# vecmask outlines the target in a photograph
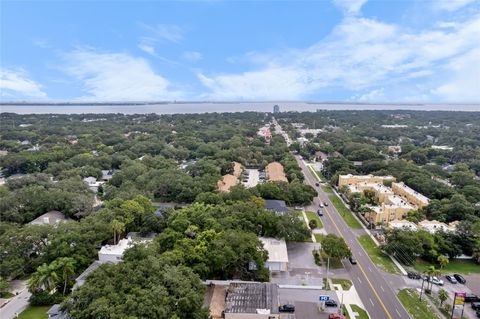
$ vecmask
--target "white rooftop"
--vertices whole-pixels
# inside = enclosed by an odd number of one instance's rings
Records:
[[[288,257],[287,248],[285,240],[281,239],[270,238],[264,237],[259,237],[259,240],[263,243],[264,249],[268,252],[269,256],[268,258],[268,262],[288,262]]]
[[[108,245],[102,246],[99,252],[99,254],[108,255],[106,254],[113,255],[123,255],[124,251],[129,248],[133,246],[134,242],[130,239],[124,238],[126,239],[122,239],[116,244],[118,245]]]
[[[397,182],[399,183],[393,183],[392,186],[394,184],[401,187],[404,190],[410,194],[416,197],[416,198],[425,202],[429,202],[429,198],[418,192],[406,185],[402,182]]]

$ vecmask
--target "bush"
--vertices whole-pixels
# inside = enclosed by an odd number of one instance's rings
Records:
[[[310,229],[314,229],[317,228],[318,225],[316,220],[314,219],[313,219],[309,221],[309,225]]]
[[[45,292],[40,292],[32,294],[29,300],[30,305],[35,306],[46,306],[61,303],[63,299],[63,296],[59,293],[49,294],[51,293]]]
[[[314,249],[312,252],[312,254],[313,254],[316,265],[321,266],[322,264],[321,256],[320,255],[319,251]]]

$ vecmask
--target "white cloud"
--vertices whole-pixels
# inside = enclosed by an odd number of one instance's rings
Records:
[[[148,44],[144,42],[140,42],[138,46],[140,50],[141,50],[149,54],[154,56],[156,53],[155,48],[151,45]]]
[[[350,15],[355,15],[359,13],[361,8],[367,1],[368,0],[333,0],[334,4],[339,7],[343,10],[345,14]]]
[[[185,60],[187,60],[191,62],[196,62],[202,59],[203,57],[201,53],[200,52],[192,51],[187,51],[182,54],[184,55],[182,55]]]
[[[149,32],[150,36],[160,40],[161,39],[166,40],[170,42],[176,43],[180,43],[183,39],[184,30],[180,26],[167,24],[158,24],[153,26],[148,24],[140,23],[141,27]]]
[[[17,69],[17,70],[2,68],[0,71],[0,96],[8,98],[46,98],[47,94],[42,90],[42,87],[43,86],[31,79],[26,71],[22,69]]]
[[[154,71],[146,59],[134,57],[125,53],[110,53],[100,52],[90,49],[79,49],[65,55],[66,63],[64,69],[69,75],[82,82],[84,90],[90,95],[82,99],[93,99],[106,101],[143,100],[167,100],[179,98],[182,95],[178,92],[171,90],[169,81]]]
[[[324,39],[305,49],[296,49],[284,50],[280,53],[256,54],[248,54],[256,68],[249,71],[232,74],[215,74],[211,75],[203,73],[199,76],[203,84],[210,89],[209,98],[231,99],[278,99],[282,98],[297,99],[307,98],[328,89],[340,88],[352,92],[354,96],[368,98],[368,92],[379,92],[380,86],[386,99],[391,97],[389,93],[401,87],[408,87],[409,96],[425,96],[426,91],[431,97],[453,98],[459,91],[453,83],[457,83],[462,73],[468,69],[468,65],[480,62],[475,56],[468,60],[464,69],[457,70],[443,67],[459,57],[479,49],[476,39],[480,39],[480,16],[474,16],[464,21],[456,21],[455,28],[434,27],[416,32],[394,25],[371,19],[348,16]],[[464,87],[471,87],[475,82],[473,76],[466,76],[464,80],[470,82]],[[415,87],[417,82],[425,82],[424,86]],[[456,97],[461,100],[462,94]],[[402,95],[397,93],[396,99]]]
[[[435,0],[437,1],[433,1],[433,4],[436,9],[448,11],[455,11],[463,7],[472,3],[478,2],[478,0]]]

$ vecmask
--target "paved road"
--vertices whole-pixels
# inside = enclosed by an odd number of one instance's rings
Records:
[[[0,310],[0,318],[3,319],[11,319],[15,318],[15,314],[20,314],[28,305],[28,301],[31,294],[28,290],[29,289],[25,289],[18,295],[11,298],[13,299],[3,307]]]
[[[410,316],[396,296],[396,287],[373,263],[356,238],[360,232],[367,232],[355,230],[355,234],[348,226],[330,201],[328,195],[319,187],[314,186],[317,180],[299,157],[296,156],[297,161],[303,172],[306,182],[318,190],[319,196],[314,199],[314,205],[318,206],[322,201],[330,204],[323,209],[325,214],[322,218],[326,231],[340,236],[344,238],[351,249],[354,256],[357,260],[357,265],[351,265],[348,261],[343,263],[349,271],[354,284],[364,304],[372,319],[401,319],[410,318]]]

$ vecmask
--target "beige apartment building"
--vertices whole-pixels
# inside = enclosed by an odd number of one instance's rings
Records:
[[[352,193],[362,193],[366,190],[373,191],[379,203],[379,206],[370,206],[371,212],[365,214],[365,218],[369,221],[376,224],[388,224],[392,221],[397,220],[402,220],[408,212],[428,205],[429,199],[423,195],[408,187],[403,182],[399,183],[395,182],[395,178],[391,176],[355,175],[350,174],[339,176],[339,187],[344,186],[348,186],[348,191]],[[392,187],[385,186],[383,181],[392,181]]]
[[[392,182],[396,181],[395,177],[391,176],[376,176],[369,174],[371,175],[356,175],[349,174],[345,175],[340,175],[339,177],[338,186],[340,187],[346,185],[353,185],[358,184],[363,182],[370,183],[379,183],[383,184],[384,181],[392,181]]]

